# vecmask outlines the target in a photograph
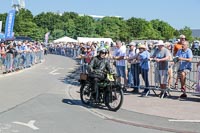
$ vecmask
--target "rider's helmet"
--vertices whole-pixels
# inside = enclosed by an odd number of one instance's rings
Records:
[[[97,51],[99,54],[102,53],[108,53],[108,51],[105,47],[101,47],[97,49],[99,50]]]

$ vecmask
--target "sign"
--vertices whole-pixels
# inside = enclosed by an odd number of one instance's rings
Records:
[[[0,34],[2,31],[2,21],[0,21]]]
[[[14,25],[15,15],[16,11],[15,10],[11,10],[11,12],[10,10],[7,16],[5,30],[5,38],[6,40],[13,39],[14,35],[13,37],[13,31]]]

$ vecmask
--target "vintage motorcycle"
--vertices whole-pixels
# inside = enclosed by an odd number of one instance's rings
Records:
[[[80,81],[81,85],[80,90],[80,96],[82,103],[86,104],[87,105],[98,105],[105,104],[108,108],[111,111],[115,111],[119,110],[122,105],[124,97],[123,95],[123,91],[120,83],[118,81],[117,83],[117,78],[115,74],[106,74],[106,78],[98,83],[98,91],[95,91],[93,87],[93,85],[92,78],[87,75],[82,73],[80,76]]]

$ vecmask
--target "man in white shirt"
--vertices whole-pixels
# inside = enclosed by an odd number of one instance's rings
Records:
[[[115,50],[113,59],[116,60],[116,67],[117,73],[119,77],[119,82],[123,84],[124,82],[124,88],[126,84],[127,84],[126,73],[126,60],[125,62],[124,58],[126,55],[126,49],[124,49],[123,45],[122,47],[122,43],[121,41],[117,41],[116,44],[116,50]],[[123,83],[121,82],[124,81]]]

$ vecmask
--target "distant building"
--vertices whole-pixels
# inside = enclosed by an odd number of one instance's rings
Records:
[[[200,29],[192,29],[192,35],[193,37],[197,37],[200,38]]]

